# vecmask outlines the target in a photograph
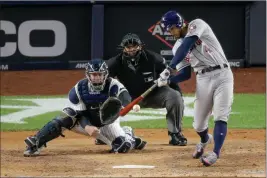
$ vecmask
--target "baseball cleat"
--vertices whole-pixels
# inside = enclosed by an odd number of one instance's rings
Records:
[[[208,134],[209,138],[207,142],[205,143],[201,143],[201,142],[197,144],[195,150],[193,154],[193,158],[197,159],[201,157],[203,155],[204,151],[204,150],[208,144],[212,143],[213,136],[210,134]]]
[[[38,156],[40,154],[41,148],[37,148],[37,141],[35,137],[27,137],[24,141],[26,145],[26,149],[23,154],[25,157]]]
[[[142,140],[141,138],[135,137],[134,136],[135,140],[135,145],[134,149],[139,149],[140,150],[144,149],[147,143],[147,142]]]
[[[32,157],[40,155],[41,148],[40,150],[40,148],[38,149],[34,149],[27,146],[26,149],[23,154],[25,158],[26,157]]]
[[[96,139],[95,141],[95,145],[106,145],[106,143],[99,139]]]
[[[179,146],[186,146],[187,144],[187,140],[181,132],[179,133],[171,133],[169,132],[170,141],[169,142],[170,145]]]
[[[216,153],[212,152],[208,152],[210,153],[207,153],[207,155],[201,157],[200,160],[203,164],[205,166],[210,166],[216,162],[218,158]]]

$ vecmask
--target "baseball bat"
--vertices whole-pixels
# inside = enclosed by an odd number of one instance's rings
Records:
[[[132,109],[134,105],[138,103],[142,100],[152,91],[157,87],[157,83],[156,83],[153,85],[137,98],[130,103],[126,106],[120,111],[120,116],[124,116]]]

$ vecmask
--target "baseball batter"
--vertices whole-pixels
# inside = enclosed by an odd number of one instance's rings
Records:
[[[130,101],[130,96],[127,90],[119,81],[108,76],[108,68],[106,63],[100,59],[96,59],[89,61],[89,62],[86,68],[86,78],[79,81],[70,91],[68,96],[69,102],[68,107],[63,109],[63,115],[55,117],[52,121],[49,122],[33,136],[28,137],[24,140],[27,146],[23,156],[34,156],[39,155],[42,147],[47,145],[46,143],[60,136],[65,136],[61,133],[66,129],[88,136],[98,138],[107,143],[111,148],[110,152],[125,153],[132,149],[143,149],[147,143],[140,138],[135,136],[131,128],[126,126],[122,128],[120,125],[119,117],[119,112],[122,107],[127,105]]]
[[[169,11],[161,18],[161,26],[172,35],[178,39],[173,48],[174,56],[170,64],[170,70],[176,69],[177,65],[186,64],[186,60],[191,65],[196,73],[196,98],[194,106],[194,117],[193,126],[202,140],[196,145],[196,149],[193,154],[193,158],[200,158],[201,162],[206,166],[209,166],[215,163],[219,157],[221,149],[227,133],[227,123],[231,109],[231,107],[233,100],[233,83],[234,83],[232,71],[221,46],[218,40],[214,34],[210,26],[206,22],[201,19],[196,19],[187,24],[177,12],[173,11]],[[213,151],[203,155],[205,147],[212,141],[212,135],[208,134],[208,122],[213,109],[215,125],[213,134],[214,140],[214,147]],[[159,80],[163,85],[165,85],[161,78]],[[168,72],[166,68],[164,72]]]

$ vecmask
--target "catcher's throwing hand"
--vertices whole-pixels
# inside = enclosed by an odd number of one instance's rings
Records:
[[[85,125],[85,129],[87,133],[91,136],[96,138],[100,133],[100,131],[97,127],[93,126],[91,126],[87,125],[86,127]]]

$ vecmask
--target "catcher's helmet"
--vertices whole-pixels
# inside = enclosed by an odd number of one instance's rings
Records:
[[[88,79],[89,84],[92,89],[92,90],[97,91],[102,91],[104,88],[106,81],[107,78],[109,73],[108,72],[108,67],[105,61],[101,59],[93,59],[89,61],[86,67],[86,76]]]
[[[160,21],[161,26],[165,31],[169,31],[170,28],[174,25],[178,28],[182,28],[184,21],[180,14],[175,11],[169,11],[163,15],[161,19],[161,23]]]

